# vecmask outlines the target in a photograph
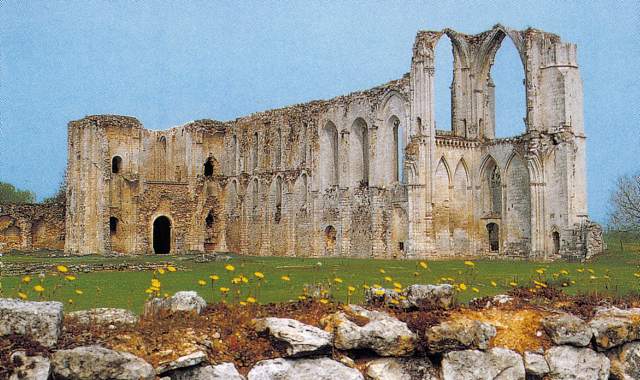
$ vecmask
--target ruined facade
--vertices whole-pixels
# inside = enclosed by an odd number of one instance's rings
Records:
[[[551,259],[561,256],[583,258],[602,250],[599,227],[588,220],[587,210],[582,88],[574,44],[562,42],[558,36],[532,28],[520,32],[498,25],[486,32],[471,36],[450,30],[420,32],[416,35],[410,72],[397,80],[369,90],[255,114],[227,122],[200,120],[162,131],[147,130],[134,118],[119,116],[90,116],[68,124],[68,175],[65,251],[76,254],[120,252],[134,254],[228,251],[249,255],[312,256],[339,256],[397,258],[492,256]],[[519,53],[525,71],[526,111],[524,134],[509,138],[495,139],[494,88],[490,73],[494,58],[504,38],[511,38]],[[453,47],[452,120],[451,131],[436,131],[434,117],[434,48],[441,38],[450,38]]]

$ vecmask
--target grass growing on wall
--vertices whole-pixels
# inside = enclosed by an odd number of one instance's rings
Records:
[[[195,263],[192,256],[150,256],[119,258],[94,256],[82,257],[52,258],[41,255],[5,255],[0,262],[51,263],[52,271],[43,277],[33,275],[26,279],[21,276],[0,277],[1,297],[21,297],[32,300],[58,300],[64,302],[66,311],[98,307],[121,307],[140,312],[144,301],[152,295],[169,295],[181,290],[195,290],[209,302],[218,301],[252,303],[264,303],[296,300],[305,296],[304,289],[320,283],[326,293],[321,297],[328,302],[361,302],[365,287],[380,286],[387,288],[400,288],[416,283],[450,283],[457,287],[459,301],[464,302],[476,297],[503,293],[516,286],[538,287],[554,285],[564,288],[567,293],[597,293],[622,296],[640,292],[640,241],[628,241],[621,244],[618,239],[610,236],[606,238],[610,250],[589,263],[571,263],[567,262],[539,263],[523,261],[481,260],[414,261],[330,258],[233,257],[228,261]],[[179,270],[172,267],[159,271],[73,273],[65,270],[70,264],[120,262],[124,260],[132,262],[155,262],[172,261]]]

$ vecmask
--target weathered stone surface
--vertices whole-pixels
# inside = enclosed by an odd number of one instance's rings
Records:
[[[414,284],[405,289],[404,294],[410,306],[417,307],[425,307],[435,305],[445,308],[448,308],[452,306],[454,301],[455,295],[454,287],[451,284],[427,285]]]
[[[197,351],[192,353],[178,358],[170,362],[164,363],[158,366],[155,370],[157,374],[161,375],[169,371],[170,371],[182,368],[191,367],[199,364],[203,362],[207,357],[206,353],[201,351]]]
[[[414,351],[417,337],[414,333],[410,331],[405,323],[385,313],[377,311],[370,311],[355,305],[349,305],[344,312],[338,312],[323,318],[321,322],[325,329],[334,332],[334,347],[344,350],[359,349],[371,349],[381,356],[408,356]],[[362,327],[348,319],[347,313],[366,321]]]
[[[594,317],[589,324],[593,331],[594,336],[598,349],[607,349],[629,342],[636,340],[640,340],[640,308],[628,309],[620,309],[615,307],[599,309]]]
[[[112,308],[95,308],[93,309],[76,311],[67,314],[67,317],[75,319],[78,323],[87,324],[134,324],[138,322],[138,317],[132,312],[126,309]]]
[[[549,366],[545,359],[543,354],[536,353],[528,351],[524,353],[524,363],[526,374],[541,378],[543,376],[549,372]]]
[[[111,350],[100,346],[95,345],[93,346],[83,346],[68,350],[60,350],[54,353],[51,361],[54,375],[69,380],[151,380],[155,378],[155,372],[152,366],[141,359],[129,353]]]
[[[546,351],[544,355],[550,370],[547,376],[552,380],[604,380],[608,379],[610,370],[610,364],[609,360],[604,354],[595,352],[589,348],[581,348],[570,346],[555,346]]]
[[[316,327],[304,324],[296,320],[285,318],[262,318],[254,321],[255,330],[259,332],[266,332],[274,338],[287,344],[287,355],[292,356],[304,356],[322,353],[330,350],[332,335],[325,331]]]
[[[175,370],[170,373],[170,379],[173,380],[245,380],[245,377],[238,372],[233,363],[224,363],[217,365],[209,365]]]
[[[383,288],[379,287],[370,287],[365,290],[364,295],[365,304],[370,305],[377,305],[381,304],[390,305],[399,305],[403,307],[408,307],[409,305],[407,301],[401,299],[401,294],[392,289]]]
[[[25,336],[45,346],[50,347],[55,345],[61,332],[63,316],[63,305],[59,302],[41,302],[25,301],[13,299],[0,299],[0,336],[4,336],[10,334],[16,334]]]
[[[430,327],[425,333],[428,347],[431,352],[442,352],[451,350],[474,349],[487,349],[491,340],[496,334],[496,328],[490,324],[474,320],[463,318],[465,319],[457,319],[443,322],[435,326]]]
[[[41,356],[28,357],[24,351],[19,351],[12,354],[10,359],[14,366],[13,372],[9,378],[9,380],[48,380],[51,370],[50,360]]]
[[[578,317],[567,313],[561,313],[563,314],[551,315],[546,317],[541,320],[542,325],[549,336],[555,344],[562,345],[587,346],[590,342],[593,335],[592,331],[588,324]]]
[[[334,360],[328,358],[308,359],[280,359],[266,360],[257,363],[251,370],[248,375],[248,380],[334,380],[338,379],[343,380],[364,380],[363,375],[357,370],[346,366]]]
[[[200,313],[207,305],[205,300],[194,291],[180,291],[168,298],[154,298],[146,302],[144,306],[144,315],[148,316],[160,313],[168,313],[182,311]]]
[[[372,380],[439,380],[440,378],[436,369],[427,358],[380,358],[367,363],[365,374],[367,379]]]
[[[525,380],[525,370],[522,358],[518,353],[504,348],[494,348],[485,352],[476,350],[454,351],[444,354],[441,368],[443,380]]]
[[[629,343],[617,347],[607,352],[607,355],[610,360],[611,366],[610,371],[612,376],[621,380],[636,380],[640,379],[640,341],[637,341]]]

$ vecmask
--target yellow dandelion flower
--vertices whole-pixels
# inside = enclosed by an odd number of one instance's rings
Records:
[[[74,302],[73,299],[68,299],[68,303],[71,304],[75,303]]]
[[[400,302],[396,299],[391,299],[390,302],[395,305],[398,305],[399,303]]]
[[[83,291],[80,289],[76,289],[75,292],[76,294],[81,295],[83,294]]]
[[[247,277],[243,276],[240,277],[242,282],[244,283],[248,283],[248,281],[249,281]]]
[[[43,292],[46,289],[42,286],[40,285],[36,285],[33,287],[34,291],[35,291],[39,293]]]
[[[479,289],[476,287],[472,287],[472,291],[478,293],[479,293]]]
[[[155,292],[159,292],[160,290],[160,288],[152,286],[148,289],[150,289]]]
[[[323,304],[328,304],[329,302],[330,301],[324,298],[322,299],[320,299],[319,302],[321,302]]]
[[[157,270],[160,275],[161,275],[165,274],[165,270],[162,268],[158,268],[158,270]]]
[[[421,261],[419,264],[422,268],[427,269],[428,265],[427,262]]]
[[[461,290],[464,291],[468,288],[467,287],[466,285],[467,284],[461,283],[458,285]]]
[[[153,290],[150,288],[149,288],[145,290],[145,293],[149,294],[153,293]]]
[[[31,281],[31,277],[27,275],[27,276],[22,277],[22,282],[25,283],[30,283]]]
[[[513,287],[514,287],[518,286],[517,282],[513,282],[513,281],[508,284]]]
[[[56,265],[56,269],[61,273],[64,273],[68,272],[68,268],[66,266],[62,265],[58,265],[57,267]]]
[[[471,261],[464,261],[464,265],[471,267],[475,267],[475,263]]]
[[[172,272],[176,272],[176,268],[173,266],[168,266],[166,267],[167,271]]]
[[[352,293],[356,291],[356,288],[350,285],[351,286],[347,286],[349,287],[347,288],[350,293]]]
[[[198,285],[203,286],[204,286],[208,283],[204,280],[200,279],[199,281],[198,279]]]
[[[589,279],[592,280],[593,280],[597,279],[597,277],[593,275],[590,275]]]
[[[249,303],[256,303],[257,300],[255,300],[257,299],[251,296],[250,296],[245,300]]]
[[[381,268],[380,267],[379,271],[381,274],[385,274],[386,273],[385,269]]]
[[[159,280],[154,278],[154,279],[151,280],[151,287],[160,288],[161,286],[161,282]]]
[[[20,297],[21,299],[25,300],[29,297],[28,296],[27,294],[22,292],[18,292],[19,299]]]
[[[297,297],[299,298],[297,299],[302,300],[306,300],[307,297],[303,295],[301,295]]]
[[[221,287],[219,288],[220,292],[225,293],[227,293],[230,289],[226,287]]]
[[[568,275],[569,273],[567,270],[563,269],[559,272],[564,275]]]
[[[402,291],[402,289],[400,288],[394,288],[393,291],[397,293],[401,293]]]
[[[544,275],[545,269],[541,268],[540,268],[538,269],[536,269],[535,272],[542,275],[543,273]]]
[[[449,280],[445,277],[441,277],[440,280],[444,282],[448,281]]]
[[[569,281],[572,283],[570,284],[576,284],[576,281],[574,280]]]
[[[388,282],[392,282],[393,281],[392,277],[388,276],[386,276],[385,275],[384,280]]]
[[[76,280],[76,277],[72,275],[69,275],[65,276],[65,279],[68,281],[72,281]]]
[[[413,276],[417,277],[418,276],[421,274],[418,272],[413,272]]]
[[[216,281],[220,279],[221,278],[217,275],[210,275],[209,277],[212,281]]]
[[[587,269],[588,272],[593,274],[596,272],[592,269],[591,268]]]
[[[239,284],[241,282],[241,278],[239,277],[235,277],[230,281],[234,284]]]
[[[263,279],[265,277],[263,273],[261,272],[254,272],[254,276],[258,278],[259,279]]]
[[[385,294],[385,291],[382,289],[377,289],[374,291],[375,295],[381,296]]]
[[[243,306],[246,306],[248,304],[244,301],[240,301],[239,304]]]
[[[373,283],[372,288],[381,288],[383,287],[379,284],[374,284]]]
[[[163,294],[164,298],[169,298],[170,294],[169,293],[165,293]]]
[[[394,282],[393,284],[395,288],[402,288],[402,284],[398,282]]]
[[[343,283],[343,280],[340,278],[334,278],[334,282],[339,283]]]
[[[580,273],[583,273],[584,271],[584,269],[582,268],[580,268],[576,270]]]
[[[493,287],[497,287],[497,285],[496,281],[493,281],[493,279],[490,283]]]
[[[290,277],[288,275],[284,275],[280,277],[281,280],[286,281],[290,281]]]
[[[633,274],[634,276],[640,278],[640,272],[637,272]]]
[[[234,271],[235,269],[235,267],[233,265],[229,264],[228,263],[225,267],[226,270],[232,272],[230,271]]]

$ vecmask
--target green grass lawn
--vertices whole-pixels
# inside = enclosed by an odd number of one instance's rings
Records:
[[[640,290],[640,278],[633,275],[640,272],[640,242],[626,242],[622,250],[618,240],[608,236],[609,252],[586,264],[565,262],[541,263],[522,261],[474,260],[474,267],[465,264],[463,260],[427,261],[428,269],[421,268],[420,261],[410,261],[327,258],[235,257],[229,260],[199,264],[180,256],[149,256],[121,258],[92,256],[86,257],[50,258],[43,254],[24,255],[12,254],[0,258],[4,262],[43,262],[53,265],[92,262],[111,262],[125,260],[133,262],[150,262],[171,261],[184,270],[155,275],[161,281],[161,293],[171,294],[180,290],[196,290],[208,301],[218,301],[222,299],[220,288],[241,289],[241,300],[252,295],[261,303],[296,300],[306,285],[321,283],[330,284],[333,297],[342,302],[358,302],[362,300],[363,285],[378,284],[392,289],[395,281],[405,286],[415,283],[442,283],[442,277],[455,284],[465,283],[466,291],[460,291],[459,301],[467,301],[475,297],[503,293],[512,287],[512,283],[529,286],[534,280],[568,284],[566,291],[571,294],[594,292],[623,296]],[[66,303],[65,310],[74,310],[95,307],[124,307],[140,313],[145,299],[149,296],[146,291],[155,273],[150,272],[114,272],[72,273],[78,278],[74,281],[65,281],[64,276],[53,273],[47,274],[44,279],[34,276],[29,284],[23,284],[20,277],[0,277],[1,297],[18,297],[18,290],[27,294],[29,299],[55,299]],[[248,278],[248,283],[233,286],[231,279],[241,274]],[[41,297],[32,288],[40,283],[45,289]],[[351,297],[347,295],[349,285],[358,288]],[[258,281],[253,272],[262,272],[265,278]],[[236,269],[231,273],[223,267],[231,263]],[[211,275],[220,276],[218,281],[209,280]],[[545,270],[543,276],[535,271],[541,268]],[[238,301],[230,294],[227,300]],[[199,279],[207,283],[203,286],[198,284]],[[281,280],[286,274],[291,281]],[[82,290],[81,295],[75,293],[76,289]],[[391,277],[391,281],[385,280],[386,276]],[[563,269],[569,275],[562,275]]]

